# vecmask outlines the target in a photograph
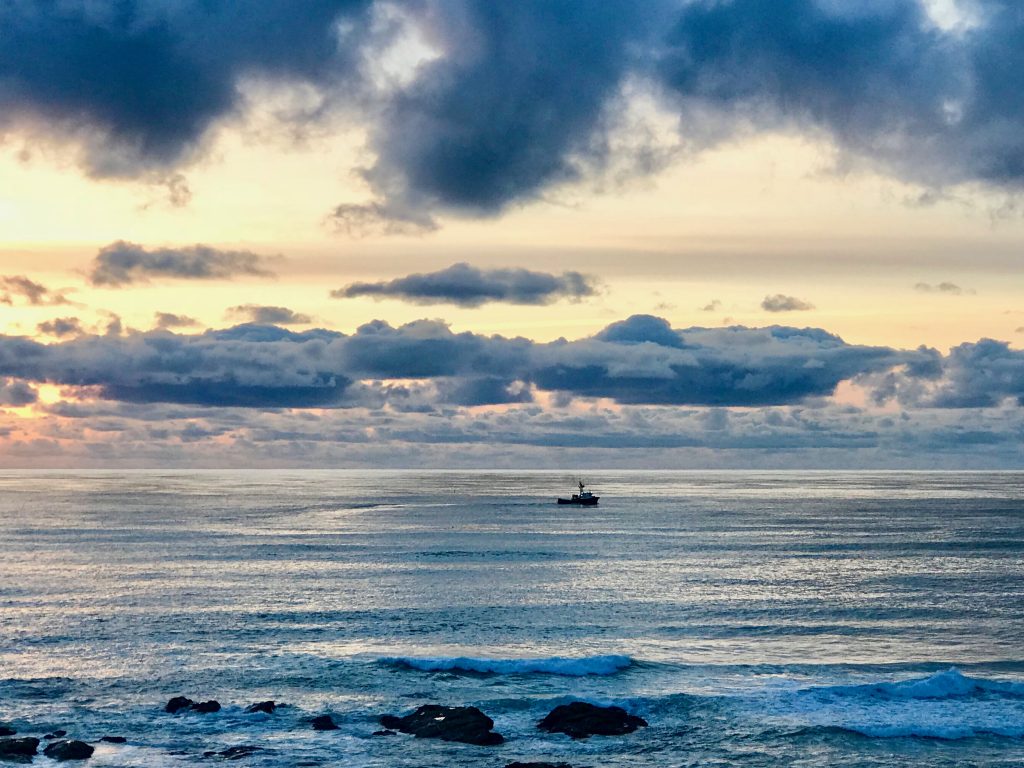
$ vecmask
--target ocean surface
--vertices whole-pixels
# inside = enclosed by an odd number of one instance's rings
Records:
[[[102,735],[126,736],[125,745],[99,744],[89,766],[175,766],[220,763],[201,754],[243,744],[264,748],[238,766],[500,767],[512,761],[561,761],[586,766],[1024,766],[1024,475],[1009,473],[609,473],[589,478],[602,498],[599,508],[558,507],[553,500],[573,490],[569,472],[182,472],[0,473],[0,720],[31,736],[58,729],[95,744]],[[425,703],[477,706],[493,718],[504,745],[479,747],[402,736],[373,737],[381,713],[404,714]],[[631,735],[576,741],[538,731],[534,724],[556,705],[578,699],[623,706],[651,724]],[[221,702],[220,713],[166,715],[162,706],[174,695]],[[243,713],[245,705],[268,699],[290,704],[271,715]],[[314,733],[309,718],[331,713],[340,730]]]

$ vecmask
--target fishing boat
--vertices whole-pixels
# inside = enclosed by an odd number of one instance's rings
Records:
[[[561,505],[570,505],[593,506],[598,504],[600,498],[589,491],[585,491],[585,485],[581,480],[578,484],[579,488],[579,493],[573,493],[569,499],[559,497],[556,502]]]

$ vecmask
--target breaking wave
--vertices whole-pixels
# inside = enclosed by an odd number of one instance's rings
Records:
[[[557,657],[514,659],[503,659],[460,657],[417,658],[413,657],[386,657],[378,659],[380,663],[392,666],[429,672],[443,671],[506,675],[545,674],[576,677],[612,675],[635,664],[634,659],[624,655],[602,655],[587,657]]]
[[[815,687],[801,690],[792,697],[779,702],[781,716],[792,723],[798,723],[812,730],[840,730],[872,737],[916,737],[953,740],[988,735],[1016,738],[1024,738],[1024,683],[969,677],[954,668],[923,678],[867,684]]]

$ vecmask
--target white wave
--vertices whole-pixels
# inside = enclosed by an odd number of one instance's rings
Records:
[[[545,674],[580,677],[589,675],[608,676],[627,668],[635,662],[626,655],[602,655],[587,657],[557,657],[507,659],[456,657],[419,658],[415,657],[385,657],[378,659],[380,663],[423,671],[457,671],[490,674],[512,675],[519,674]]]
[[[967,677],[954,667],[949,670],[923,678],[913,679],[903,681],[843,686],[836,686],[808,689],[803,692],[836,696],[869,696],[893,699],[935,699],[958,698],[988,694],[1024,698],[1024,684],[981,678]]]
[[[944,739],[960,739],[983,735],[993,735],[1016,738],[1024,737],[1024,685],[1014,682],[967,677],[954,668],[925,678],[867,684],[809,688],[781,696],[769,706],[770,718],[801,727],[840,729],[872,737],[918,737]]]

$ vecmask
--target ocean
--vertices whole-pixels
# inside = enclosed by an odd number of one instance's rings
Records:
[[[262,748],[236,764],[256,766],[461,767],[544,761],[593,766],[1021,766],[1024,759],[1024,474],[1005,473],[806,472],[614,472],[586,477],[602,500],[596,509],[556,506],[554,498],[572,492],[572,472],[369,472],[365,471],[27,472],[0,472],[0,720],[27,737],[59,729],[97,746],[88,766],[178,766],[223,762],[202,753],[244,745]],[[491,748],[374,733],[384,713],[405,714],[426,703],[478,706],[507,740]],[[576,700],[620,706],[650,723],[632,734],[575,741],[534,727],[554,706]],[[164,713],[164,703],[176,695],[222,703],[218,713]],[[267,699],[288,705],[271,714],[246,714],[245,706]],[[309,720],[330,713],[339,730],[313,732]],[[100,743],[102,735],[124,736],[126,744]]]

